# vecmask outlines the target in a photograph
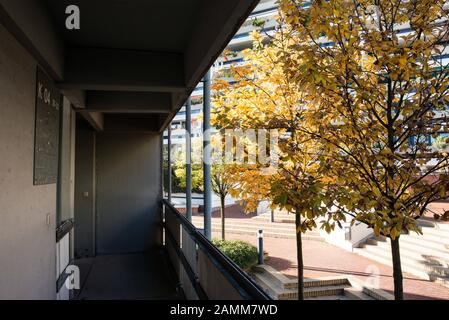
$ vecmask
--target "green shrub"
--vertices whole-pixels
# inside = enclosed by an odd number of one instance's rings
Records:
[[[256,264],[258,260],[258,251],[256,247],[244,241],[236,240],[225,240],[215,239],[211,242],[216,246],[227,256],[241,268],[247,270]]]

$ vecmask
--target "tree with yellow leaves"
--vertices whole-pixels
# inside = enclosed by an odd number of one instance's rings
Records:
[[[227,173],[227,165],[221,164],[215,164],[212,168],[211,175],[212,189],[215,194],[220,198],[220,204],[221,226],[221,236],[222,240],[225,240],[225,227],[226,209],[225,200],[228,195],[233,188],[234,184]]]
[[[425,212],[429,203],[447,197],[448,185],[448,154],[443,150],[434,150],[428,142],[430,137],[449,130],[446,114],[446,107],[449,103],[449,67],[444,57],[449,41],[448,6],[444,0],[345,0],[313,1],[309,6],[300,0],[279,0],[280,9],[288,27],[294,31],[292,47],[296,53],[282,58],[283,68],[289,78],[307,93],[307,120],[313,130],[307,132],[323,145],[326,161],[344,192],[335,203],[340,212],[349,214],[373,228],[376,235],[385,235],[391,243],[395,299],[403,299],[403,290],[399,240],[401,233],[413,231],[420,233],[417,221]]]
[[[253,48],[244,51],[244,63],[231,68],[233,83],[217,79],[214,83],[215,94],[213,99],[214,111],[212,118],[214,125],[223,130],[227,129],[244,131],[255,130],[259,133],[257,147],[252,139],[242,140],[246,142],[245,160],[250,159],[250,148],[259,148],[258,161],[248,161],[228,171],[229,178],[235,182],[230,194],[243,200],[248,211],[254,211],[261,200],[270,200],[273,208],[279,207],[295,214],[298,269],[298,299],[304,299],[302,243],[302,234],[317,227],[317,221],[329,232],[334,229],[340,219],[344,219],[344,215],[337,212],[332,213],[326,207],[326,203],[331,203],[328,191],[329,180],[326,175],[325,161],[321,161],[323,151],[319,143],[313,141],[309,135],[304,134],[304,94],[295,83],[291,81],[284,71],[282,60],[291,53],[291,31],[281,28],[270,40],[269,44],[264,44],[263,37],[258,31],[252,34],[254,41]],[[275,163],[268,163],[261,158],[262,149],[275,150]],[[262,130],[272,133],[274,129],[276,134],[261,138]],[[278,143],[275,149],[276,140],[273,136],[277,137]],[[260,143],[267,140],[271,140],[266,143]]]
[[[219,197],[220,201],[221,229],[221,236],[222,240],[225,240],[225,226],[226,210],[225,201],[230,191],[234,186],[233,182],[228,177],[227,171],[237,168],[234,164],[226,164],[223,159],[221,147],[222,147],[220,136],[211,136],[211,144],[213,147],[211,154],[211,181],[212,191]],[[202,140],[197,138],[192,140],[191,146],[192,150],[192,161],[191,165],[192,171],[192,188],[194,189],[203,191],[203,181],[202,146],[203,148]],[[183,148],[182,151],[174,155],[175,161],[175,174],[179,181],[182,188],[186,188],[186,169],[185,158],[186,148]]]

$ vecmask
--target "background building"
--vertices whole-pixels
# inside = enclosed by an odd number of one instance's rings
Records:
[[[226,72],[232,64],[238,64],[243,62],[243,55],[241,51],[252,46],[252,41],[249,34],[256,28],[252,25],[254,20],[265,21],[264,30],[268,32],[273,31],[276,25],[276,18],[278,8],[275,0],[262,0],[259,3],[227,46],[226,50],[233,53],[225,59],[221,55],[217,60],[211,69],[212,75],[212,79],[218,77],[226,79]],[[202,137],[202,123],[203,97],[203,84],[201,81],[192,93],[192,129],[191,133],[193,139]],[[179,151],[180,145],[185,145],[185,121],[186,117],[185,106],[177,114],[173,120],[171,125],[172,131],[171,140],[172,147]],[[164,144],[167,144],[168,131],[164,131]]]

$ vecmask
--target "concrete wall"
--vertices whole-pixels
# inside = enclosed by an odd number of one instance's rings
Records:
[[[320,230],[320,235],[329,243],[344,249],[345,250],[352,252],[368,239],[374,236],[373,229],[362,223],[358,222],[351,226],[352,217],[346,214],[346,219],[348,222],[342,224],[342,228],[335,227],[337,228],[329,234],[323,230]]]
[[[0,0],[0,22],[6,24],[11,32],[14,32],[19,41],[31,52],[56,80],[60,80],[63,76],[64,56],[65,49],[62,41],[49,16],[43,1],[27,0]]]
[[[34,124],[36,73],[36,62],[0,23],[0,213],[0,299],[54,299],[56,294],[55,253],[56,184],[37,186],[33,186]],[[51,218],[47,225],[47,214]]]

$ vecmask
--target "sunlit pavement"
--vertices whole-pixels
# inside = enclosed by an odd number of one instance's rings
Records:
[[[349,275],[354,276],[364,281],[374,282],[370,276],[373,269],[378,268],[380,276],[379,278],[380,288],[392,294],[393,287],[392,268],[379,263],[349,252],[324,242],[305,240],[303,242],[303,251],[305,267],[304,273],[305,277],[322,277],[336,275]],[[288,276],[296,276],[296,243],[294,239],[264,238],[264,248],[268,253],[270,257],[266,263]],[[406,299],[442,299],[449,300],[449,288],[404,273],[404,293]],[[247,241],[256,246],[257,240],[256,235],[252,236],[228,234],[226,239],[231,240],[239,239]],[[219,233],[212,235],[219,238]]]

